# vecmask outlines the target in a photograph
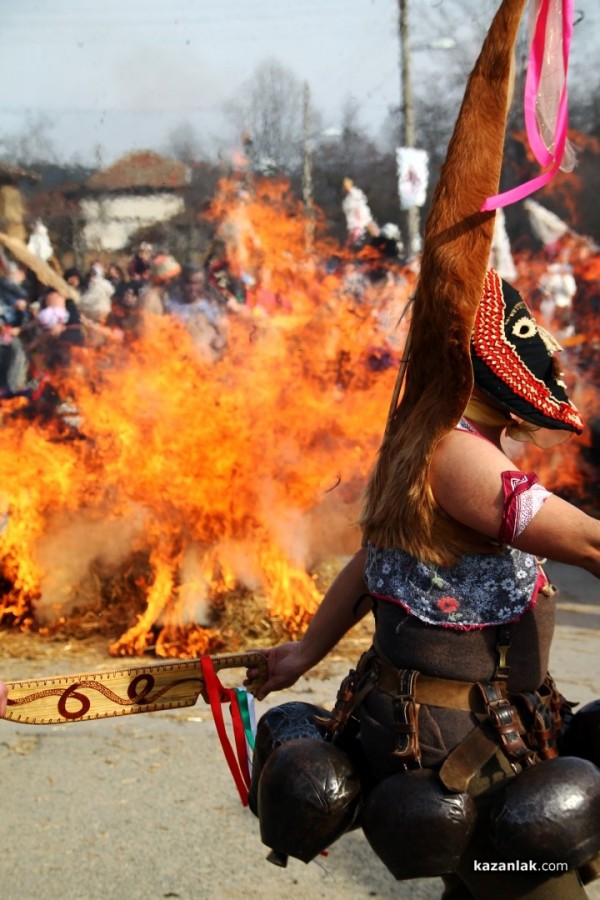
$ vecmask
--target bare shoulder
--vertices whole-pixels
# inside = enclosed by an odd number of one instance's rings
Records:
[[[496,537],[500,526],[503,502],[502,485],[502,472],[515,468],[514,464],[501,450],[485,439],[467,432],[453,431],[443,438],[434,451],[430,473],[430,481],[436,501],[449,515],[466,525],[490,537]]]
[[[487,471],[493,476],[510,468],[517,468],[505,453],[485,438],[465,431],[454,430],[442,438],[434,452],[432,460],[432,474],[434,478],[447,476],[454,477],[464,472],[465,477],[469,478],[469,473],[474,470],[481,473]]]

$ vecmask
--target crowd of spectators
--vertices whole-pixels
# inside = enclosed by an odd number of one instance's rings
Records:
[[[75,267],[66,269],[61,277],[63,288],[42,284],[31,269],[4,254],[0,254],[0,399],[34,395],[43,377],[71,363],[73,347],[97,347],[111,341],[130,342],[140,337],[147,315],[171,316],[184,324],[191,334],[200,355],[210,361],[216,361],[227,347],[228,315],[243,308],[245,298],[234,293],[240,286],[229,277],[226,260],[212,258],[204,265],[189,263],[182,265],[168,252],[142,242],[125,268],[113,261],[106,267],[94,260],[84,274]]]
[[[190,334],[199,357],[209,363],[217,362],[227,351],[232,316],[250,318],[254,329],[257,318],[272,322],[275,315],[292,313],[293,292],[278,291],[265,259],[247,271],[232,272],[225,241],[215,238],[200,263],[191,261],[180,263],[168,249],[141,242],[125,262],[91,260],[86,271],[68,267],[51,286],[41,283],[31,269],[0,250],[0,400],[21,396],[36,399],[56,381],[57,371],[66,369],[74,358],[112,343],[130,344],[140,338],[152,317],[168,316],[182,324]],[[407,306],[418,271],[418,263],[407,264],[397,246],[394,253],[366,238],[357,248],[349,241],[347,249],[316,264],[314,276],[321,288],[319,304],[350,307],[372,336],[372,345],[364,361],[367,367],[376,372],[399,364],[405,330],[397,327]],[[552,331],[557,325],[555,308],[562,313],[565,301],[544,295],[540,310],[543,319],[552,319]],[[574,290],[570,285],[569,311]],[[84,353],[74,353],[74,348],[84,348]],[[539,291],[546,284],[540,278]]]
[[[199,356],[211,364],[222,357],[228,345],[231,315],[270,319],[275,315],[292,313],[291,301],[273,286],[272,274],[264,261],[254,269],[233,275],[224,242],[215,238],[201,264],[191,261],[182,264],[165,248],[141,242],[126,263],[92,261],[86,271],[68,267],[52,288],[41,283],[29,268],[0,254],[0,399],[34,395],[53,374],[71,363],[74,347],[98,348],[110,342],[130,343],[140,338],[151,316],[169,316],[181,323],[191,335]],[[362,305],[378,277],[379,270],[370,260],[365,268],[356,256],[354,260],[335,257],[324,262],[322,277],[335,276],[331,293],[332,302],[341,302],[340,295],[350,304]],[[373,315],[375,340],[390,323],[400,317],[396,300],[391,311],[383,294],[392,296],[401,274],[384,266],[385,277],[379,286],[384,301]],[[398,350],[389,336],[387,350]]]

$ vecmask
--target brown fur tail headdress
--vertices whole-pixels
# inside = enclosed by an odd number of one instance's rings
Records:
[[[428,480],[430,460],[437,442],[457,424],[468,402],[474,380],[470,358],[470,339],[487,269],[493,233],[494,212],[480,212],[484,200],[498,191],[503,151],[507,111],[510,104],[513,69],[513,49],[526,0],[504,0],[496,14],[469,80],[425,228],[421,269],[415,295],[409,339],[409,358],[400,402],[395,406],[400,392],[398,383],[377,464],[370,480],[361,523],[364,539],[379,546],[400,547],[424,560],[449,564],[453,555],[447,544],[433,538],[434,502]]]

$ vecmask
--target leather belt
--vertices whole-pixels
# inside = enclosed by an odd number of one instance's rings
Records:
[[[428,676],[418,672],[413,687],[413,696],[416,703],[436,707],[466,711],[484,715],[486,708],[477,683]],[[396,697],[404,693],[403,684],[407,670],[399,669],[386,663],[379,656],[370,658],[368,666],[376,686],[389,696]]]

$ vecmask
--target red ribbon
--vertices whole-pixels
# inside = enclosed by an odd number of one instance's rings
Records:
[[[243,806],[247,806],[250,783],[250,776],[244,727],[235,690],[223,687],[215,672],[212,660],[209,656],[202,656],[200,660],[206,691],[216,728],[224,754],[238,791]],[[230,741],[225,724],[222,707],[222,703],[229,702],[235,745],[235,751]]]

